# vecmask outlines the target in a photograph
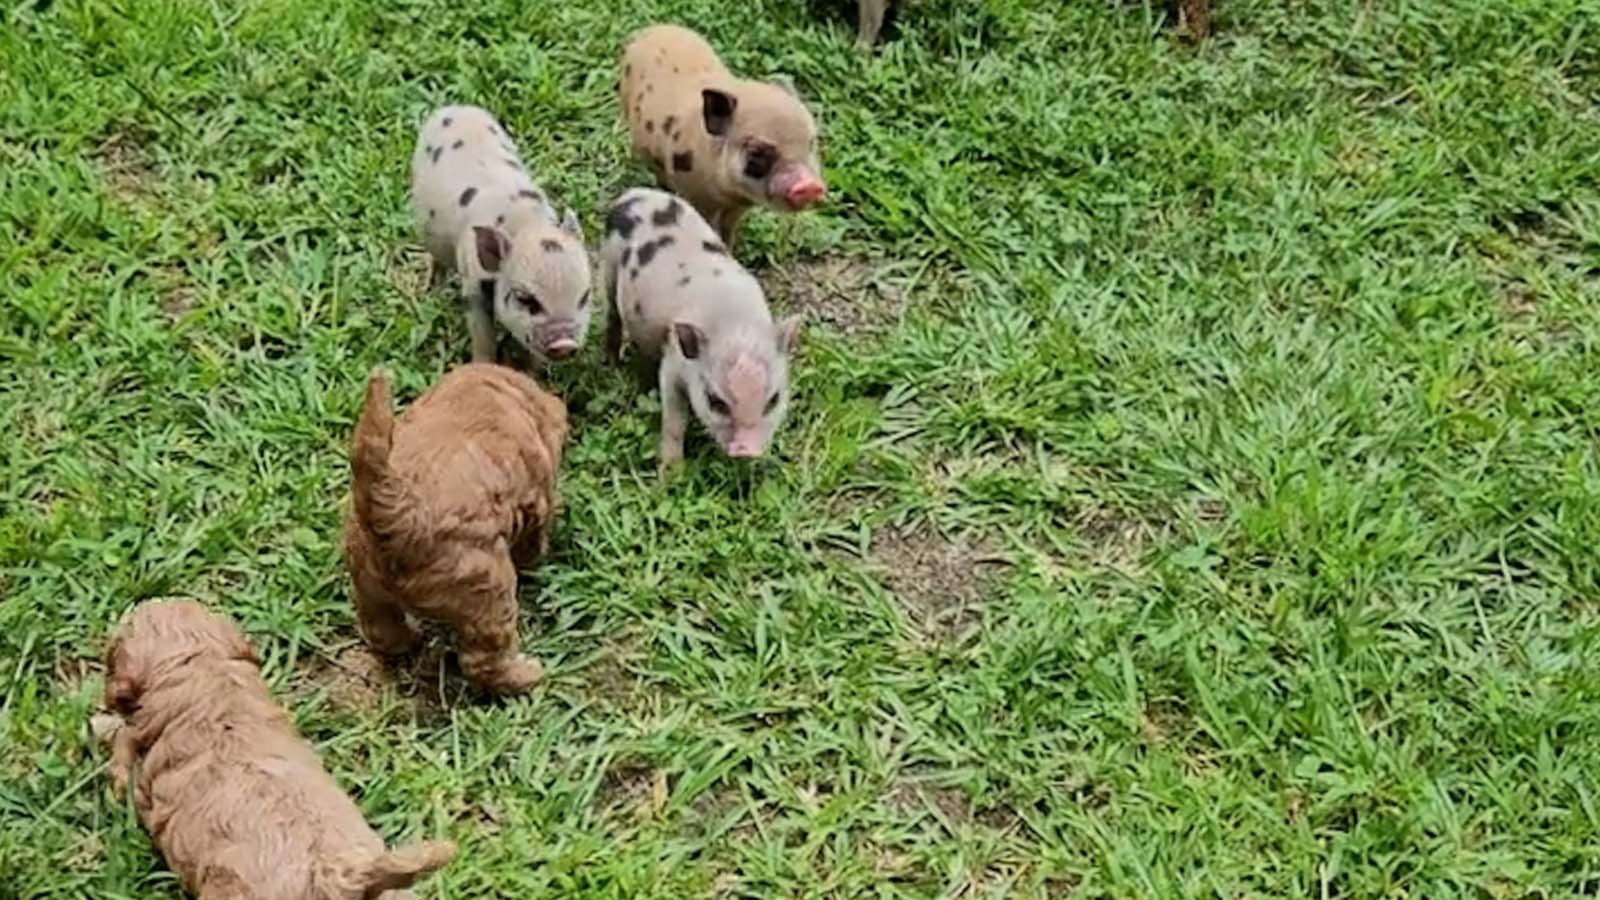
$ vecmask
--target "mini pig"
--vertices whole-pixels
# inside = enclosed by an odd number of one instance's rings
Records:
[[[738,222],[750,206],[760,204],[787,211],[801,210],[819,203],[827,192],[820,176],[817,130],[811,115],[788,83],[743,80],[729,73],[707,42],[695,32],[678,26],[656,25],[637,33],[627,47],[622,60],[620,98],[634,153],[650,161],[664,186],[688,199],[711,224],[724,243],[732,242]]]
[[[682,459],[687,405],[729,457],[749,458],[761,455],[787,409],[788,363],[802,326],[798,315],[774,324],[758,281],[732,259],[710,225],[684,200],[663,191],[640,188],[628,191],[610,208],[601,256],[601,285],[608,302],[607,356],[614,362],[625,339],[646,359],[657,363],[663,410],[659,462],[664,471]]]
[[[458,273],[466,306],[475,362],[494,362],[496,320],[540,362],[567,359],[582,345],[590,317],[591,269],[577,218],[570,208],[559,222],[554,208],[529,176],[509,135],[489,112],[473,106],[448,106],[435,111],[421,127],[412,161],[412,197],[416,215],[437,274],[452,269]]]

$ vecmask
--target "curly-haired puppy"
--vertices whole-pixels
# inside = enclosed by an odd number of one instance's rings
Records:
[[[413,648],[419,637],[406,615],[445,622],[458,632],[462,670],[475,683],[498,693],[520,693],[532,687],[543,673],[538,663],[518,652],[516,570],[545,553],[558,506],[557,472],[568,427],[564,404],[519,371],[489,364],[468,364],[450,372],[397,419],[393,415],[388,384],[381,372],[373,372],[352,441],[353,497],[344,532],[344,551],[354,580],[354,596],[361,632],[379,653],[398,654]]]
[[[144,603],[129,614],[107,651],[105,702],[123,721],[111,734],[113,787],[120,796],[133,778],[135,808],[169,865],[200,900],[398,900],[412,896],[402,888],[453,859],[453,842],[423,842],[387,852],[380,837],[366,824],[358,808],[323,769],[313,749],[298,736],[288,716],[271,698],[253,648],[232,623],[189,600]]]

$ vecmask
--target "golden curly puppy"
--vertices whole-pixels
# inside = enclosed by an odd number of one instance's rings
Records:
[[[544,554],[558,508],[557,474],[567,430],[566,406],[521,372],[490,364],[469,364],[453,370],[395,420],[387,381],[380,371],[372,374],[352,442],[353,498],[344,529],[344,552],[353,576],[355,602],[361,632],[379,653],[398,654],[413,648],[419,637],[406,615],[446,622],[458,632],[462,670],[474,683],[497,693],[520,693],[532,688],[543,672],[538,663],[518,652],[516,570]]]
[[[298,736],[288,716],[271,698],[253,648],[232,623],[191,601],[146,602],[129,614],[107,651],[105,702],[122,720],[111,732],[113,787],[120,796],[133,778],[135,808],[169,865],[200,900],[396,900],[412,896],[403,888],[454,858],[453,842],[423,842],[387,852],[380,837],[366,824],[358,808],[323,769],[313,749]]]

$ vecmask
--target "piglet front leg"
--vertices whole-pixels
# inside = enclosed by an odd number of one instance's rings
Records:
[[[858,0],[858,34],[857,47],[861,50],[870,51],[876,43],[885,19],[889,0]]]
[[[660,367],[659,384],[662,401],[662,428],[658,453],[658,469],[663,475],[682,460],[687,420],[687,399],[671,366],[664,362]]]
[[[492,305],[492,282],[481,283],[464,279],[463,290],[472,345],[473,362],[496,362],[496,336]]]
[[[711,223],[725,247],[731,250],[735,244],[739,225],[749,208],[741,206],[722,206],[710,218]]]

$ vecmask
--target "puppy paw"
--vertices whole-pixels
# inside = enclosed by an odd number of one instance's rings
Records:
[[[124,720],[119,716],[108,713],[98,713],[91,716],[89,720],[89,727],[90,735],[97,744],[109,744],[124,725]]]
[[[524,655],[519,654],[502,662],[491,676],[483,680],[484,686],[498,694],[521,694],[530,690],[542,679],[543,667],[539,662]]]

